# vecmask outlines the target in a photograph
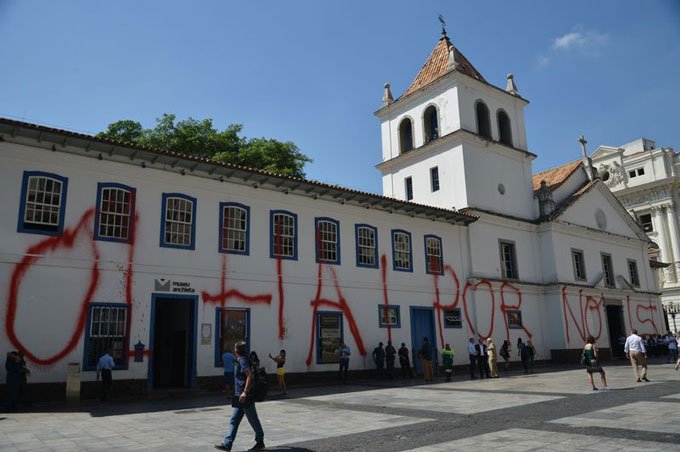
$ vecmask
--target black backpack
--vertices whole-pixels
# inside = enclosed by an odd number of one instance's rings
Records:
[[[252,390],[252,395],[255,402],[261,402],[265,400],[268,392],[267,377],[264,367],[260,367],[254,370],[254,384]]]

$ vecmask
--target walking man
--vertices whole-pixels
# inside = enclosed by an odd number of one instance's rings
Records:
[[[433,377],[432,368],[432,347],[427,337],[424,337],[422,345],[420,351],[421,361],[423,372],[425,382],[432,382]]]
[[[348,369],[351,352],[350,348],[341,340],[335,354],[339,356],[339,381],[341,384],[345,384],[347,380],[348,373]]]
[[[374,349],[372,355],[374,362],[376,366],[377,374],[377,378],[380,378],[384,376],[385,355],[385,351],[383,347],[383,343],[379,342],[378,346]]]
[[[96,370],[96,380],[99,381],[101,375],[100,395],[100,399],[103,403],[108,400],[112,384],[112,371],[115,367],[115,363],[112,354],[112,350],[110,347],[106,353],[99,358]]]
[[[387,372],[389,374],[389,378],[394,379],[394,369],[395,359],[397,352],[391,341],[387,341],[389,342],[385,348],[385,352]]]
[[[401,346],[398,352],[402,376],[404,378],[413,378],[413,374],[410,365],[409,349],[404,345],[406,344],[401,342]]]
[[[476,365],[477,359],[477,352],[474,341],[474,338],[470,338],[467,347],[467,351],[469,355],[470,367],[470,377],[472,380],[476,379],[475,372]]]
[[[229,424],[228,432],[223,442],[214,446],[218,450],[231,451],[241,421],[244,415],[246,416],[250,425],[255,433],[255,439],[256,443],[250,450],[260,450],[265,449],[264,438],[264,433],[256,411],[255,402],[251,390],[255,382],[254,371],[250,360],[247,356],[247,345],[245,341],[240,341],[235,344],[234,349],[237,360],[234,375],[235,388],[232,403],[233,408]]]
[[[451,349],[449,344],[447,343],[441,353],[442,357],[442,362],[445,374],[445,381],[450,383],[453,370],[453,359],[455,355],[455,350]]]
[[[632,329],[632,334],[627,337],[624,347],[624,352],[630,361],[634,371],[637,383],[643,380],[647,382],[649,381],[646,376],[647,372],[647,364],[646,349],[640,336],[638,336],[636,329]],[[641,366],[642,371],[638,370]]]

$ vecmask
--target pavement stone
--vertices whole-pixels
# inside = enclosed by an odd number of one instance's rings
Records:
[[[382,382],[361,382],[346,386],[291,388],[286,398],[275,396],[257,406],[269,449],[281,451],[349,451],[394,452],[404,450],[438,451],[483,449],[503,451],[550,450],[680,450],[680,422],[676,413],[680,407],[680,374],[670,365],[651,365],[649,371],[651,383],[638,384],[633,380],[630,366],[605,366],[612,391],[592,392],[583,369],[560,369],[528,375],[512,372],[498,379],[469,381],[457,376],[451,383],[413,384],[412,380],[394,380]],[[46,410],[37,407],[27,413],[10,413],[0,419],[0,451],[34,450],[98,450],[105,451],[150,450],[167,451],[212,450],[212,445],[223,440],[231,410],[221,394],[209,397],[117,403],[84,406],[78,411],[56,407]],[[244,450],[253,445],[253,432],[244,418],[233,450]]]

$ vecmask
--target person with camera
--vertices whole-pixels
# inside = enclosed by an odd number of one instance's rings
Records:
[[[232,398],[232,406],[233,408],[229,424],[228,432],[222,443],[214,446],[217,450],[231,451],[241,420],[245,414],[251,426],[255,433],[255,439],[256,443],[250,450],[261,450],[265,449],[264,438],[264,434],[256,409],[252,389],[255,382],[254,368],[247,354],[247,345],[245,341],[240,341],[235,344],[234,349],[237,360],[234,376],[234,394]]]

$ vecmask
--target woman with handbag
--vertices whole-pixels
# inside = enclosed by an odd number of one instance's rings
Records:
[[[593,373],[596,372],[600,373],[602,383],[604,387],[603,390],[608,390],[605,371],[602,368],[599,362],[599,354],[595,344],[595,339],[592,335],[588,336],[582,352],[582,363],[586,368],[590,382],[594,391],[598,390],[593,381]]]

